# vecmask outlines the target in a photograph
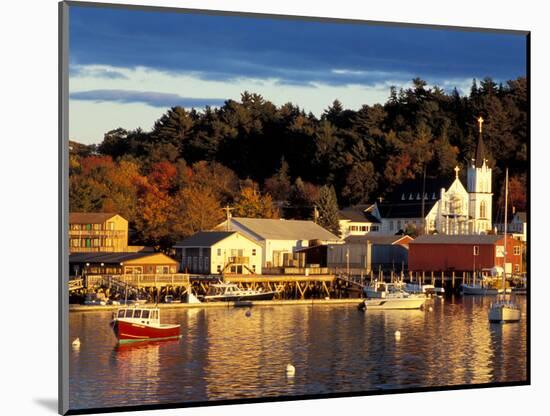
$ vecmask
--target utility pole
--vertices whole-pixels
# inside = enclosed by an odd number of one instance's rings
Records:
[[[227,205],[221,210],[225,211],[226,215],[226,231],[231,231],[230,223],[231,217],[231,211],[235,208],[231,208]]]

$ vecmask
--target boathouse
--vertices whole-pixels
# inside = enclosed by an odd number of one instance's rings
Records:
[[[330,273],[347,273],[358,274],[381,270],[399,270],[407,268],[408,260],[408,245],[413,239],[406,235],[366,235],[364,236],[351,236],[346,238],[344,244],[333,244],[312,246],[301,250],[306,256],[306,266],[319,266],[326,269]]]
[[[188,238],[175,244],[177,257],[181,262],[181,270],[187,273],[208,274],[260,274],[262,269],[262,246],[250,238],[239,232],[233,231],[206,231],[199,232]]]
[[[409,271],[454,271],[467,272],[488,270],[497,267],[504,267],[504,235],[437,235],[422,235],[409,243]],[[507,239],[506,269],[508,273],[523,273],[522,242],[509,235]]]
[[[283,267],[285,258],[303,248],[308,247],[313,240],[317,244],[340,243],[341,239],[314,222],[302,220],[270,219],[248,218],[233,217],[229,219],[229,225],[226,220],[215,229],[220,230],[228,230],[237,231],[258,243],[262,249],[262,268],[274,268]]]
[[[178,270],[178,262],[162,253],[146,252],[120,252],[116,253],[74,253],[69,255],[70,276],[97,275],[122,275],[135,274],[142,275],[175,274]]]

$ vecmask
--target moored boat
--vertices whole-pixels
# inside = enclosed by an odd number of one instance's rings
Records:
[[[493,323],[512,322],[518,322],[521,318],[521,312],[518,306],[512,302],[508,301],[499,301],[492,304],[489,311],[489,321]]]
[[[271,300],[277,292],[275,291],[263,291],[260,289],[256,290],[250,289],[243,289],[233,283],[215,283],[210,285],[208,293],[204,297],[204,301],[217,301],[236,302],[256,300]]]
[[[123,343],[171,339],[176,339],[181,337],[179,324],[160,324],[160,308],[151,308],[133,307],[131,308],[120,308],[114,315],[111,324],[115,335],[119,343]]]
[[[419,309],[426,303],[426,296],[423,294],[411,294],[403,290],[395,284],[375,281],[372,285],[365,287],[364,291],[366,298],[359,307],[369,310],[373,309],[378,310],[405,309]]]

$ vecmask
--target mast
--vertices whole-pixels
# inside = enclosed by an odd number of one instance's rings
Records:
[[[506,282],[506,271],[507,237],[507,216],[508,194],[508,168],[506,168],[505,185],[505,202],[504,225],[504,259],[503,282],[503,293],[505,296],[506,290],[505,286]]]

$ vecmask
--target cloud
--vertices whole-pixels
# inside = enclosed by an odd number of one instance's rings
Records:
[[[497,80],[507,80],[525,74],[526,62],[525,35],[418,28],[333,23],[278,19],[172,13],[142,12],[104,8],[72,7],[70,25],[71,63],[86,65],[106,65],[129,68],[146,67],[180,76],[185,75],[208,81],[234,82],[243,79],[278,80],[279,84],[311,86],[311,82],[332,85],[359,85],[374,86],[384,79],[409,80],[415,77],[436,81],[451,78],[468,78],[489,76]]]
[[[137,103],[142,103],[154,107],[164,108],[178,106],[189,108],[193,107],[200,108],[208,106],[218,107],[224,105],[225,99],[217,98],[207,98],[185,97],[172,93],[141,91],[113,89],[100,89],[94,90],[72,92],[70,95],[70,100],[78,100],[98,102]]]
[[[121,72],[114,70],[108,69],[102,66],[95,66],[91,65],[87,66],[77,65],[71,65],[69,71],[71,77],[78,78],[97,78],[114,80],[127,79],[127,76]]]

